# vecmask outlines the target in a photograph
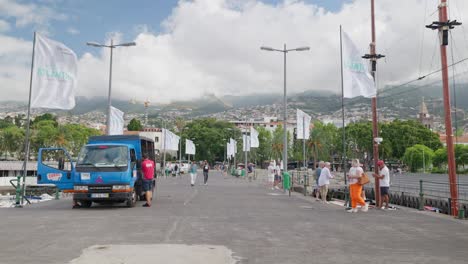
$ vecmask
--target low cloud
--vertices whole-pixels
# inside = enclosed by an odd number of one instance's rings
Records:
[[[134,26],[139,32],[134,40],[138,45],[134,47],[120,47],[114,50],[113,65],[113,98],[147,100],[154,102],[168,102],[172,100],[187,100],[207,94],[224,95],[228,94],[281,93],[283,85],[283,54],[278,52],[268,52],[260,50],[260,46],[270,46],[281,50],[286,43],[288,48],[307,46],[311,47],[310,51],[287,53],[287,77],[288,93],[301,92],[307,90],[327,90],[339,93],[340,89],[340,66],[339,29],[340,23],[364,54],[368,52],[370,40],[370,8],[368,0],[356,0],[345,5],[338,12],[330,12],[313,4],[302,1],[286,1],[277,5],[273,5],[251,0],[200,0],[196,1],[181,1],[163,23],[164,29],[162,33],[154,33],[145,26]],[[417,0],[405,1],[405,8],[391,0],[376,1],[377,51],[388,56],[379,62],[378,84],[380,88],[388,84],[398,84],[417,77],[422,73],[440,68],[437,44],[437,33],[423,27],[437,19],[437,13],[433,14],[438,2]],[[78,95],[89,96],[107,96],[109,69],[109,49],[103,49],[96,54],[86,53],[79,59],[79,86]],[[459,27],[452,31],[453,41],[458,47],[455,60],[468,56],[468,45],[464,36],[468,34],[464,28]],[[452,7],[451,18],[461,20],[460,15],[468,13],[468,4],[458,0]],[[16,79],[18,87],[24,83]],[[116,42],[122,36],[117,34]]]

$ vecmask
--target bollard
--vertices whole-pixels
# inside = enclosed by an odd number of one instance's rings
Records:
[[[419,195],[420,197],[419,204],[419,208],[417,208],[421,211],[424,210],[424,202],[423,185],[423,180],[420,180],[420,191]]]
[[[452,199],[450,198],[448,198],[448,215],[452,216],[450,215],[452,215],[452,208],[451,207],[452,203]]]
[[[462,219],[461,220],[465,219],[464,214],[465,216],[465,212],[464,208],[459,208],[458,213],[458,219]]]
[[[307,196],[307,187],[309,184],[309,179],[307,174],[305,174],[304,177],[304,196]]]

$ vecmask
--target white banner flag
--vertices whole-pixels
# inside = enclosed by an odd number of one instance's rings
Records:
[[[297,110],[297,129],[296,133],[297,135],[297,139],[309,139],[310,135],[310,128],[311,116],[302,111],[298,109]]]
[[[123,134],[124,124],[124,112],[118,109],[111,106],[110,118],[110,122],[109,135],[121,135]]]
[[[74,52],[62,43],[44,37],[36,33],[36,41],[34,49],[34,64],[32,81],[31,100],[31,108],[71,109],[75,107],[75,91],[77,84],[77,58]]]
[[[258,137],[259,135],[258,131],[252,127],[251,126],[250,133],[250,147],[253,148],[258,148],[259,146],[259,141]]]
[[[164,146],[165,150],[172,150],[177,151],[179,147],[179,143],[180,137],[176,135],[170,131],[166,129],[163,129],[164,133]]]
[[[193,141],[186,139],[186,143],[185,141],[186,147],[186,154],[196,155],[195,154],[195,146],[193,142]]]
[[[231,156],[234,156],[237,152],[237,141],[233,140],[235,139],[230,138],[230,150]]]
[[[246,135],[243,135],[243,151],[250,151],[250,136]]]
[[[226,144],[226,155],[228,159],[232,156],[232,151],[231,153],[232,147],[231,149],[231,144],[232,143],[228,142]]]
[[[372,75],[371,75],[368,67],[368,63],[365,59],[361,58],[362,55],[351,40],[347,34],[343,30],[342,35],[343,51],[342,49],[343,65],[343,97],[348,98],[352,98],[362,96],[369,98],[376,96],[376,87]]]

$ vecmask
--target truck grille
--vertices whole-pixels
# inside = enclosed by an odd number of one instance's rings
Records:
[[[88,192],[112,192],[112,186],[88,186]]]

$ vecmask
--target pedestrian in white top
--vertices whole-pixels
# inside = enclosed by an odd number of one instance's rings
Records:
[[[373,174],[376,179],[379,179],[380,187],[380,192],[381,198],[378,207],[384,209],[389,209],[389,195],[390,179],[390,175],[388,167],[385,164],[383,160],[378,160],[377,165],[379,169],[379,174]],[[385,208],[383,205],[384,201],[385,203]]]
[[[321,172],[319,179],[320,192],[323,204],[324,203],[328,203],[327,198],[328,188],[329,183],[330,185],[330,179],[334,178],[334,175],[331,174],[330,169],[330,162],[325,162],[325,165]]]
[[[272,189],[273,191],[274,189],[274,181],[275,173],[275,169],[273,165],[274,164],[270,162],[269,166],[268,167],[268,177],[267,182],[268,180],[268,187]]]
[[[355,213],[357,212],[357,204],[361,204],[361,209],[364,213],[368,211],[368,203],[367,205],[362,197],[361,198],[362,187],[358,182],[364,172],[358,159],[353,159],[352,162],[352,167],[351,167],[348,175],[350,192],[351,198],[351,205],[352,209],[348,210],[348,212]]]

